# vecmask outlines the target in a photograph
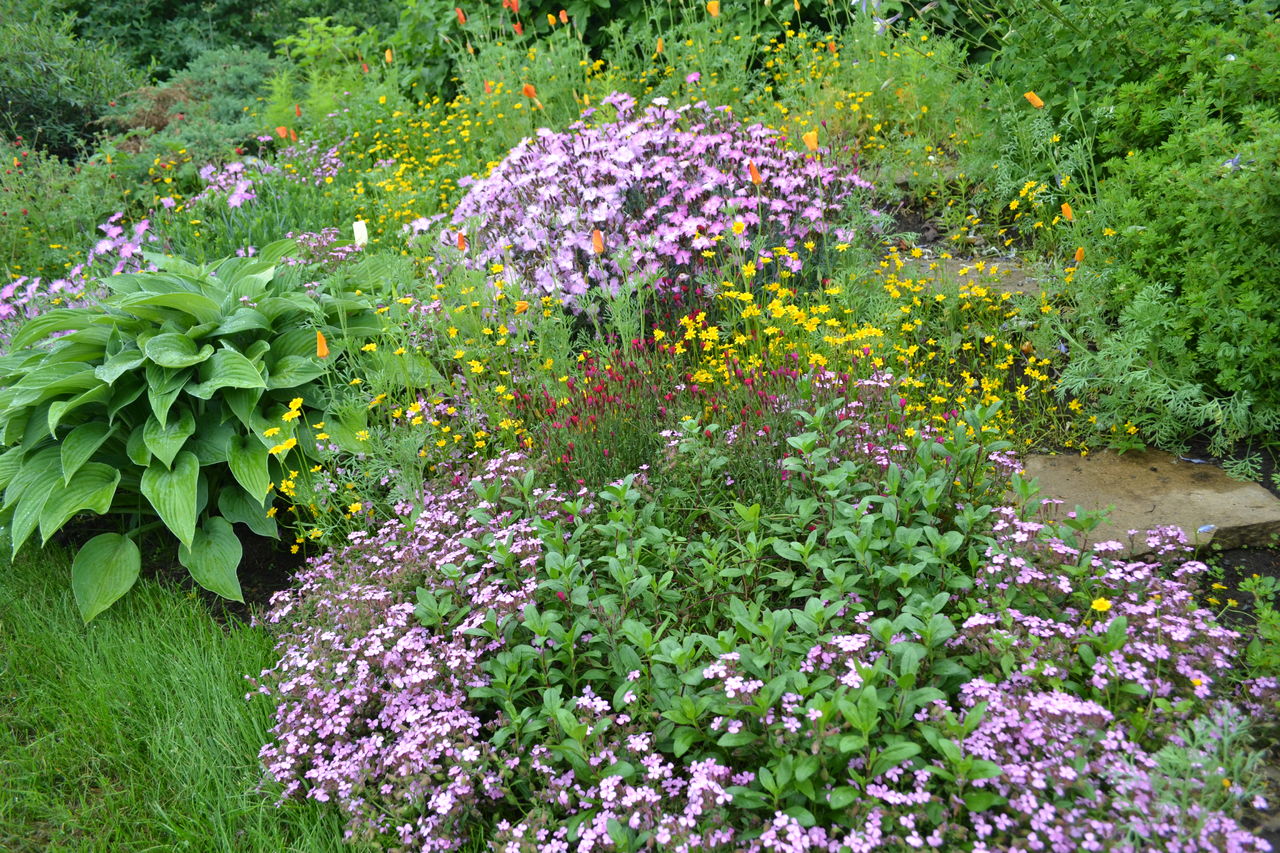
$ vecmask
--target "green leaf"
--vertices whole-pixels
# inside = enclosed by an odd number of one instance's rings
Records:
[[[62,439],[60,449],[61,470],[64,484],[69,485],[72,478],[81,467],[94,453],[110,435],[112,428],[100,421],[92,421],[76,427]]]
[[[964,793],[963,798],[970,812],[982,812],[994,806],[1008,802],[1005,798],[992,791],[971,788]]]
[[[113,422],[120,412],[139,398],[146,388],[146,384],[142,378],[136,375],[128,375],[121,382],[113,387],[113,393],[107,405],[107,414],[109,422]]]
[[[215,516],[208,519],[202,527],[195,532],[190,547],[184,545],[179,548],[179,561],[188,568],[192,576],[200,585],[224,598],[244,602],[237,576],[237,570],[242,557],[242,546],[235,534],[231,523],[220,517]]]
[[[230,335],[246,331],[270,330],[270,324],[266,317],[255,309],[245,306],[237,309],[216,328],[215,334],[219,336]]]
[[[271,368],[267,383],[267,389],[286,389],[298,387],[312,381],[325,373],[325,367],[316,360],[313,353],[312,357],[307,357],[292,355],[283,357]]]
[[[282,239],[273,242],[261,248],[255,257],[265,264],[275,265],[283,258],[296,251],[298,247],[296,241],[291,239]]]
[[[12,386],[13,396],[9,406],[34,406],[68,392],[80,392],[94,387],[100,384],[100,380],[94,375],[94,368],[84,363],[46,364],[33,370]]]
[[[5,489],[21,469],[25,449],[18,445],[10,448],[0,455],[0,489]]]
[[[264,501],[270,486],[270,479],[268,469],[268,450],[255,436],[235,436],[228,444],[228,463],[233,475],[249,496]]]
[[[122,375],[139,367],[147,359],[142,351],[137,349],[125,349],[115,355],[111,356],[101,365],[96,368],[95,375],[103,381],[112,384]]]
[[[190,316],[198,323],[219,322],[222,318],[222,310],[218,303],[206,296],[192,292],[172,292],[168,293],[148,293],[130,294],[119,299],[114,303],[120,308],[143,318],[163,322],[164,315],[144,309],[152,307],[174,309]]]
[[[262,501],[256,502],[241,489],[228,487],[220,490],[217,501],[220,514],[229,521],[246,525],[253,533],[267,537],[278,538],[279,534],[275,519],[267,516],[267,509]]]
[[[238,431],[228,422],[222,423],[202,423],[187,447],[194,452],[202,466],[222,464],[227,462],[227,444]]]
[[[214,348],[207,344],[198,348],[195,342],[185,334],[171,333],[163,333],[155,336],[146,341],[143,350],[149,360],[163,367],[172,368],[185,368],[204,362],[213,354]]]
[[[145,370],[147,386],[147,394],[153,413],[162,424],[166,422],[168,410],[191,376],[191,369],[171,369],[148,363]]]
[[[290,329],[273,340],[271,350],[273,355],[280,360],[290,356],[305,357],[314,357],[316,353],[316,342],[315,329],[302,327]],[[338,334],[326,333],[330,341],[336,342],[340,338]]]
[[[149,417],[142,431],[147,449],[166,466],[171,466],[173,459],[196,429],[195,419],[190,409],[184,406],[178,419],[163,426],[154,416]]]
[[[114,533],[103,533],[88,541],[75,556],[72,568],[72,589],[82,618],[86,624],[109,607],[132,587],[138,576],[141,564],[139,548],[130,538]]]
[[[199,464],[195,455],[188,451],[182,451],[177,456],[171,469],[153,462],[141,476],[141,491],[164,523],[185,546],[191,547],[195,531],[196,511],[199,471]]]
[[[43,481],[25,490],[15,506],[10,524],[11,556],[16,556],[22,546],[36,528],[50,492]]]
[[[916,755],[920,753],[920,746],[914,742],[902,741],[888,746],[878,754],[871,767],[869,775],[873,777],[878,776]]]
[[[64,309],[52,310],[25,322],[9,342],[8,347],[11,351],[16,351],[45,338],[55,332],[82,328],[88,324],[92,312],[85,309]]]
[[[29,488],[35,488],[47,494],[48,490],[48,481],[58,476],[59,450],[56,445],[48,445],[21,459],[19,468],[5,488],[3,505],[0,505],[0,510],[7,510],[16,503]]]
[[[70,400],[57,401],[50,404],[47,415],[47,421],[50,433],[55,433],[62,419],[69,413],[85,405],[104,402],[111,397],[112,391],[109,385],[101,384],[78,395]]]
[[[92,462],[83,465],[69,485],[59,485],[50,492],[42,508],[39,523],[43,544],[47,544],[51,536],[76,514],[84,510],[90,510],[99,515],[107,514],[110,510],[121,475],[119,469],[105,464]]]
[[[141,429],[135,429],[130,432],[126,442],[126,454],[132,462],[140,466],[147,466],[151,464],[152,455],[146,443],[144,434]]]
[[[688,750],[697,736],[697,731],[690,727],[682,727],[676,730],[674,738],[674,753],[676,757],[683,756]]]
[[[235,350],[224,348],[215,353],[200,369],[201,383],[189,385],[186,392],[200,399],[210,399],[217,390],[224,388],[247,389],[266,389],[266,384],[258,370],[249,359]]]
[[[830,795],[829,800],[830,807],[834,810],[840,810],[845,808],[850,805],[860,797],[858,790],[850,786],[837,787]]]

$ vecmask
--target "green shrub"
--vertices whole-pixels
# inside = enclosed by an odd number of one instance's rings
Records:
[[[266,247],[257,259],[230,259],[203,269],[175,259],[151,258],[163,271],[114,276],[104,281],[111,294],[94,308],[57,309],[27,323],[12,340],[14,351],[0,361],[0,408],[4,423],[0,483],[5,489],[0,518],[9,529],[15,555],[38,526],[43,542],[83,511],[112,516],[125,533],[102,533],[87,541],[75,559],[71,581],[84,620],[90,620],[131,588],[141,567],[137,537],[150,528],[167,529],[179,543],[178,559],[201,585],[227,598],[242,598],[236,572],[242,553],[233,522],[265,536],[276,532],[267,501],[273,486],[294,479],[286,460],[295,447],[304,462],[315,451],[304,401],[318,393],[316,382],[326,370],[317,357],[317,329],[337,339],[342,331],[378,326],[367,304],[341,294],[305,293],[275,265],[294,245],[286,240]]]
[[[121,63],[117,50],[106,44],[76,38],[71,17],[54,19],[50,13],[40,13],[29,19],[11,19],[0,22],[0,85],[0,133],[22,137],[23,141],[65,158],[75,157],[97,130],[96,121],[107,110],[110,100],[138,86],[142,76]]]

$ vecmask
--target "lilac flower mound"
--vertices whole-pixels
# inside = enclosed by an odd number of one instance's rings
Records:
[[[832,219],[853,191],[871,186],[855,174],[783,147],[780,136],[761,125],[743,126],[726,110],[709,108],[705,103],[671,109],[661,97],[638,115],[631,95],[615,94],[604,100],[617,111],[616,121],[588,125],[592,110],[563,134],[544,129],[514,148],[488,177],[475,183],[453,213],[453,227],[440,236],[446,245],[456,245],[460,229],[474,247],[463,263],[480,269],[501,261],[524,279],[525,292],[558,297],[576,308],[589,290],[604,289],[615,295],[628,275],[657,278],[660,274],[681,282],[695,276],[708,260],[702,254],[726,246],[743,251],[755,241],[790,247],[829,230]],[[593,232],[599,230],[603,239],[603,254],[593,244]],[[760,184],[754,184],[749,163],[759,172]],[[742,223],[741,234],[734,234],[734,222]]]
[[[426,495],[423,510],[411,526],[392,521],[373,533],[354,532],[347,547],[312,560],[293,589],[275,594],[267,621],[281,625],[277,665],[259,675],[258,692],[276,700],[275,741],[262,749],[260,758],[288,796],[302,794],[321,801],[336,800],[351,818],[348,837],[397,837],[418,849],[453,849],[465,839],[465,825],[501,794],[500,764],[482,734],[483,721],[468,708],[467,692],[486,683],[479,662],[503,644],[464,633],[481,625],[490,609],[499,617],[519,611],[533,597],[540,541],[530,524],[479,500],[459,477],[451,491]],[[411,595],[418,586],[452,592],[470,604],[468,615],[448,632],[432,632],[416,623]],[[508,484],[520,459],[509,455],[489,462],[479,481]],[[475,561],[466,540],[489,542],[492,551]],[[506,581],[499,570],[516,566],[527,579],[516,586]],[[485,522],[467,512],[479,508],[494,513]],[[550,507],[564,498],[549,490],[544,496]],[[466,575],[455,569],[469,564]]]

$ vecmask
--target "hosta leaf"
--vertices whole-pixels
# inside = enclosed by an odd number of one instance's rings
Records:
[[[229,389],[220,395],[235,416],[249,429],[255,429],[254,425],[257,418],[257,406],[263,394],[261,389]]]
[[[25,456],[18,471],[14,475],[6,487],[3,502],[0,509],[9,509],[30,488],[48,494],[49,482],[59,475],[58,465],[60,461],[59,448],[51,444]]]
[[[84,463],[88,461],[111,433],[112,428],[100,421],[92,421],[76,427],[61,440],[60,447],[60,458],[63,481],[65,485],[69,485],[72,478]]]
[[[187,392],[193,396],[203,399],[211,399],[215,392],[223,388],[252,389],[266,389],[266,384],[261,375],[251,361],[235,350],[224,348],[215,353],[200,369],[201,382],[188,386]]]
[[[129,433],[126,443],[126,454],[136,465],[148,467],[151,463],[152,455],[145,441],[145,437],[141,429],[134,429]]]
[[[323,313],[320,307],[309,297],[300,293],[287,293],[282,295],[270,297],[259,302],[258,309],[274,324],[288,318],[292,315],[318,320],[322,319]],[[282,326],[291,324],[281,323]]]
[[[244,602],[237,576],[237,570],[242,557],[242,546],[234,531],[232,524],[225,519],[216,516],[208,519],[202,527],[195,532],[191,546],[180,546],[179,551],[179,561],[188,568],[192,576],[200,585],[224,598]]]
[[[269,331],[271,327],[267,318],[254,308],[242,307],[236,310],[215,329],[215,334],[220,336],[234,334],[246,331],[264,330]]]
[[[253,258],[228,258],[219,264],[216,271],[217,280],[222,283],[234,297],[241,298],[246,296],[253,297],[263,294],[274,275],[274,265],[253,256]]]
[[[48,427],[51,434],[55,433],[62,419],[69,413],[85,405],[104,402],[112,396],[111,387],[103,383],[78,395],[70,400],[54,402],[50,404],[47,416]]]
[[[273,356],[280,360],[290,356],[303,357],[316,357],[316,337],[314,328],[294,328],[280,335],[273,340],[271,350]],[[330,339],[336,342],[339,338],[339,334],[330,334]]]
[[[183,407],[179,417],[163,425],[153,416],[149,417],[142,430],[146,446],[152,454],[167,466],[171,466],[173,459],[189,438],[196,430],[195,418],[189,408]]]
[[[228,463],[233,475],[250,497],[264,501],[271,483],[268,468],[268,450],[259,440],[252,436],[235,436],[228,444]]]
[[[55,332],[82,328],[90,323],[91,312],[85,309],[63,309],[49,311],[25,322],[9,342],[8,346],[11,351],[16,351],[45,338]]]
[[[90,539],[77,554],[72,565],[72,589],[82,618],[86,624],[109,607],[132,587],[139,574],[141,563],[139,548],[130,538],[114,533],[105,533]]]
[[[0,455],[0,489],[5,489],[21,469],[24,452],[24,448],[20,445],[9,448]]]
[[[198,278],[207,274],[204,269],[179,257],[144,251],[142,255],[150,264],[160,270],[179,273]]]
[[[281,239],[273,242],[261,248],[256,256],[261,261],[266,264],[275,265],[283,258],[296,251],[298,247],[296,241],[289,239]]]
[[[113,390],[110,400],[107,405],[108,420],[113,422],[120,412],[139,398],[146,388],[146,384],[140,376],[132,375],[125,377],[113,386]]]
[[[195,453],[202,466],[227,463],[228,457],[227,447],[230,440],[237,434],[237,430],[229,423],[207,423],[202,423],[187,447]]]
[[[69,485],[58,484],[50,493],[42,508],[39,523],[43,543],[47,544],[50,537],[78,512],[88,509],[101,516],[109,511],[121,476],[120,471],[108,465],[93,462],[83,465]]]
[[[182,451],[177,456],[171,469],[154,461],[141,476],[141,492],[165,524],[184,545],[191,546],[195,530],[199,467],[197,457],[188,451]]]
[[[173,333],[164,333],[151,338],[147,341],[143,349],[147,357],[160,366],[170,368],[179,368],[190,367],[205,361],[214,353],[214,348],[207,344],[198,348],[195,342],[185,334]]]
[[[101,381],[95,376],[93,367],[84,363],[76,363],[48,364],[33,370],[12,386],[13,396],[10,406],[32,406],[67,393],[75,394],[98,385]]]
[[[191,368],[181,369],[165,368],[155,364],[146,364],[147,395],[153,412],[158,420],[163,424],[167,422],[168,410],[190,378],[192,373]]]
[[[312,352],[312,357],[304,357],[292,355],[281,358],[270,371],[267,381],[267,389],[283,389],[294,388],[308,383],[324,374],[326,368],[316,361]]]
[[[142,293],[125,296],[115,303],[120,308],[141,317],[163,322],[167,315],[147,310],[153,308],[172,309],[183,313],[193,318],[197,323],[218,322],[222,317],[222,311],[219,304],[203,294],[191,292],[173,292],[169,293]]]
[[[137,368],[145,361],[146,357],[142,351],[137,349],[125,349],[115,355],[108,357],[103,364],[98,366],[95,371],[96,376],[103,381],[112,384],[122,375]]]
[[[261,536],[278,538],[278,531],[275,519],[267,515],[267,509],[262,501],[255,502],[242,489],[224,488],[218,494],[218,509],[222,516],[231,522],[244,524],[252,531]]]

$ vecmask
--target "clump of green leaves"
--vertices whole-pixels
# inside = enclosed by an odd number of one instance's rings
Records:
[[[131,588],[140,570],[139,534],[154,528],[166,529],[177,541],[177,557],[199,584],[224,597],[242,600],[237,575],[242,549],[232,525],[238,522],[260,536],[277,533],[266,503],[273,484],[288,478],[281,456],[295,448],[306,459],[314,442],[294,431],[306,428],[304,401],[314,395],[326,368],[317,355],[317,330],[334,338],[379,327],[369,303],[345,294],[301,290],[291,267],[276,265],[295,245],[281,240],[254,258],[231,258],[203,268],[172,258],[148,256],[158,271],[114,276],[103,281],[110,294],[94,307],[54,310],[26,323],[12,339],[13,352],[0,360],[0,441],[8,448],[0,457],[0,520],[9,530],[15,555],[38,527],[44,543],[75,516],[87,511],[117,519],[122,532],[102,533],[87,541],[75,558],[71,580],[82,617],[88,622]]]

